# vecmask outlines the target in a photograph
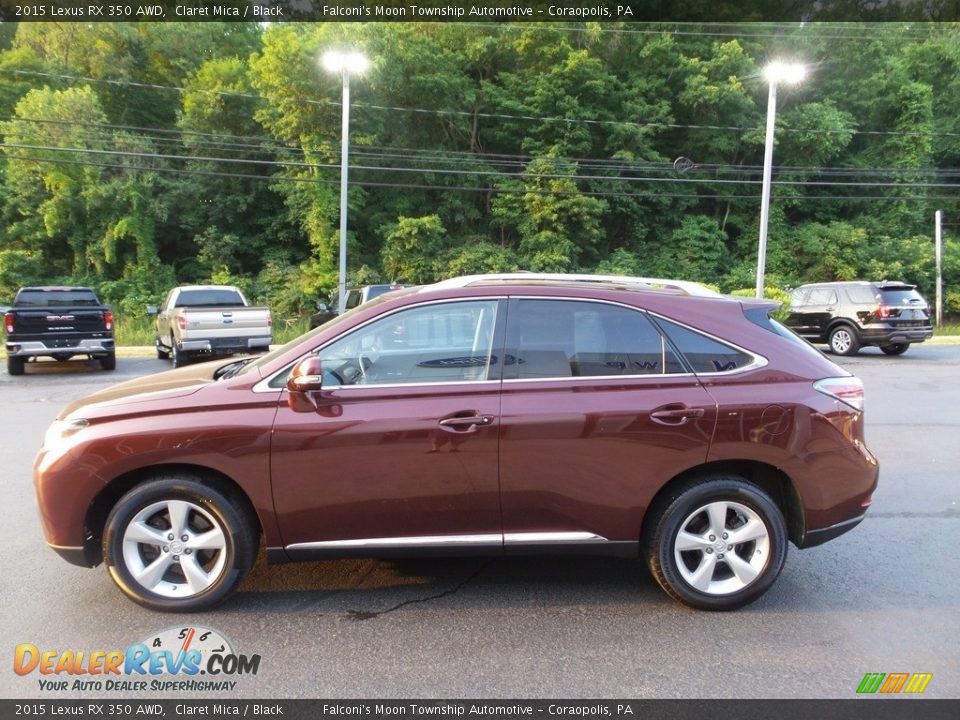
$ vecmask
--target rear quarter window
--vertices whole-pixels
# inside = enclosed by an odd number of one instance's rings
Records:
[[[693,370],[698,374],[728,372],[739,370],[753,363],[754,356],[717,340],[668,320],[657,318],[657,322]]]
[[[848,287],[845,292],[850,301],[855,304],[862,305],[867,305],[874,304],[877,302],[874,289],[867,287]]]

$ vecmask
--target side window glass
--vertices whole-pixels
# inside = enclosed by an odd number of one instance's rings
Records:
[[[846,289],[847,296],[852,303],[863,305],[877,304],[878,302],[873,292],[869,287],[861,286],[854,286]]]
[[[804,299],[808,291],[804,288],[797,288],[791,292],[791,307],[798,307],[804,304]]]
[[[508,344],[515,350],[517,356],[505,358],[511,366],[509,376],[521,379],[579,377],[654,375],[683,372],[681,365],[661,335],[643,312],[601,303],[557,300],[520,300],[517,304],[516,318],[511,320],[511,338]]]
[[[361,295],[361,291],[357,290],[348,291],[345,305],[345,310],[349,310],[352,309],[360,304]]]
[[[734,371],[750,364],[754,358],[750,355],[704,335],[667,320],[658,318],[658,322],[696,373],[713,373]]]
[[[393,313],[354,331],[323,349],[319,353],[324,369],[323,387],[362,385],[481,381],[487,379],[489,370],[499,360],[491,354],[498,302],[494,300],[441,303],[412,308]]]

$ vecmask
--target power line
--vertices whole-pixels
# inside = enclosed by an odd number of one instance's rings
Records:
[[[515,120],[527,122],[551,122],[577,125],[672,129],[684,129],[737,132],[757,131],[758,127],[645,122],[622,120],[602,120],[586,118],[568,118],[553,116],[519,115],[515,114],[390,106],[355,101],[350,104],[353,108],[393,112],[402,112],[443,116],[505,120]],[[250,99],[257,99],[269,102],[271,98],[252,94],[213,90],[189,89],[181,87],[139,82],[4,68],[0,68],[0,72],[65,79],[69,80],[174,91],[179,93],[198,92],[222,96],[232,96]],[[781,128],[781,132],[801,133],[866,135],[920,137],[960,137],[960,133],[927,131],[836,130],[823,129],[814,131],[796,128]],[[342,103],[332,100],[317,100],[298,98],[297,102],[308,105],[339,107]]]
[[[365,187],[382,187],[426,190],[518,194],[525,195],[609,197],[652,200],[675,199],[685,199],[758,202],[759,198],[754,195],[685,194],[671,193],[625,193],[594,191],[575,191],[545,190],[496,186],[471,187],[465,186],[431,185],[352,180],[350,184]],[[27,156],[8,156],[9,160],[17,161],[110,168],[139,172],[248,179],[266,182],[290,182],[331,185],[336,185],[339,181],[295,176],[273,176],[194,170],[156,166],[140,166],[116,163],[101,163],[78,160],[32,157]],[[891,197],[879,195],[861,196],[790,196],[784,201],[819,201],[824,200],[847,201],[877,201],[898,202],[908,200],[919,200],[933,202],[956,202],[959,198],[952,196],[912,196],[900,195]]]
[[[567,173],[510,172],[479,170],[475,169],[465,170],[455,169],[371,166],[354,164],[350,166],[351,171],[397,172],[445,175],[467,175],[473,177],[591,181],[596,182],[634,182],[729,185],[759,185],[757,180],[738,180],[716,179],[640,177],[599,175],[583,175]],[[340,168],[337,164],[326,164],[253,159],[182,155],[133,151],[35,145],[16,143],[0,143],[0,147],[26,150],[74,153],[163,160],[215,162],[282,168],[319,170]],[[878,187],[960,189],[960,185],[947,183],[926,183],[854,182],[778,180],[776,184],[784,186],[821,187]]]

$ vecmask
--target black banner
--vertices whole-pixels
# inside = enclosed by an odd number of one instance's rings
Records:
[[[204,717],[283,718],[295,720],[350,720],[354,718],[423,720],[429,718],[503,719],[544,718],[555,720],[590,720],[598,718],[649,720],[701,720],[712,717],[730,717],[739,720],[789,720],[805,718],[863,720],[954,720],[960,716],[960,700],[941,700],[866,698],[837,701],[821,700],[451,700],[108,700],[87,701],[73,700],[0,701],[0,718],[53,718],[79,717],[96,720],[160,717],[171,720]]]
[[[94,22],[273,22],[296,21],[325,22],[443,21],[478,22],[711,22],[890,21],[946,21],[960,19],[960,0],[945,0],[941,3],[858,3],[839,0],[741,0],[735,3],[687,2],[680,0],[618,0],[614,2],[572,0],[53,0],[0,0],[0,19],[7,22],[59,21]]]

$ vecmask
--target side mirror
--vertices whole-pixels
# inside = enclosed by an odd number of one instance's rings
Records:
[[[147,306],[146,307],[146,314],[149,315],[157,315],[159,311],[158,312],[158,307],[154,305],[149,305]]]
[[[288,391],[288,405],[294,412],[308,412],[317,410],[317,403],[311,392],[322,389],[322,363],[319,357],[311,355],[299,361],[292,370],[288,378],[286,386]]]
[[[334,311],[332,307],[328,303],[324,302],[319,302],[317,305],[318,312],[323,313],[333,313]]]

